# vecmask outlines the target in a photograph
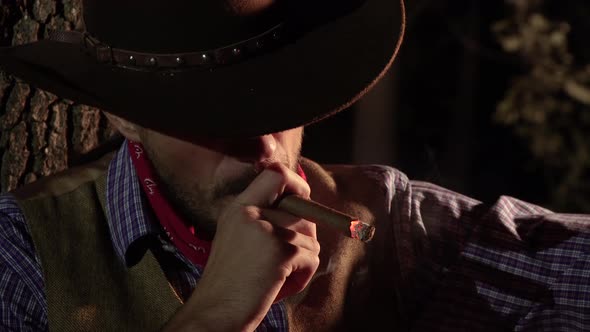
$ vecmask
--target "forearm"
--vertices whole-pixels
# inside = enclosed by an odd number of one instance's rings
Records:
[[[224,292],[216,288],[216,283],[210,283],[211,279],[204,276],[187,301],[181,306],[167,323],[162,330],[164,332],[186,332],[190,331],[207,332],[246,331],[254,331],[259,324],[263,316],[259,317],[249,315],[244,309],[252,305],[248,303],[242,303],[240,299],[248,298],[248,294],[237,294],[232,291],[232,295],[224,294]]]
[[[229,312],[228,308],[223,308],[221,301],[217,301],[217,303],[207,303],[201,300],[194,294],[174,315],[167,323],[161,332],[212,332],[235,331],[240,331],[244,329],[232,320],[236,318]]]

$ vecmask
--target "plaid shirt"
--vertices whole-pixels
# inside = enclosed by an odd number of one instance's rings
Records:
[[[387,188],[390,213],[402,278],[408,282],[402,289],[407,316],[414,331],[590,331],[590,216],[560,214],[505,196],[490,206],[432,184],[408,180],[402,173],[388,166],[363,166],[367,174],[374,176]],[[0,195],[0,328],[22,331],[47,329],[47,308],[39,259],[34,251],[31,238],[21,212],[12,195]],[[114,247],[121,260],[131,265],[138,258],[125,256],[129,245],[142,236],[151,235],[162,239],[160,229],[149,218],[125,143],[109,167],[107,180],[108,220]],[[170,282],[182,297],[188,298],[202,271],[177,252],[171,244],[162,240],[157,255]],[[285,308],[279,304],[272,307],[260,330],[287,330]],[[182,267],[166,263],[174,260],[182,261]]]

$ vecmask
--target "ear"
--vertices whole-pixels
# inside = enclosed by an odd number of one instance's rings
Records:
[[[137,142],[141,142],[140,136],[139,132],[141,128],[140,126],[136,124],[112,114],[107,112],[103,112],[111,124],[124,136],[129,140]]]

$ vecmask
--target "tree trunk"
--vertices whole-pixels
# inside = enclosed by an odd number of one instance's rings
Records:
[[[88,153],[113,136],[114,132],[99,110],[74,103],[33,87],[22,81],[0,71],[0,192],[9,191],[40,178],[66,169],[84,158]],[[0,2],[0,42],[2,46],[17,45],[33,42],[46,36],[49,30],[83,29],[81,0],[18,0]]]

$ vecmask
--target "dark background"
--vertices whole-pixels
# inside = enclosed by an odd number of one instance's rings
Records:
[[[540,14],[552,22],[565,22],[569,25],[568,48],[575,60],[569,67],[572,72],[584,67],[589,59],[589,49],[586,42],[590,25],[589,5],[584,1],[520,1],[520,8],[514,4],[519,1],[496,1],[455,0],[451,1],[408,1],[408,25],[404,44],[387,81],[382,83],[362,103],[331,119],[307,128],[303,154],[324,162],[383,163],[394,166],[408,175],[410,179],[430,181],[486,202],[493,202],[501,195],[509,195],[561,211],[574,212],[590,212],[589,197],[585,189],[587,181],[587,164],[577,165],[583,169],[582,174],[571,181],[575,184],[557,192],[572,166],[560,162],[560,156],[587,150],[565,142],[554,155],[546,157],[532,151],[530,138],[519,134],[519,125],[508,126],[495,120],[498,104],[512,88],[512,84],[517,77],[529,75],[534,67],[523,54],[508,53],[502,48],[491,26],[504,19],[511,22],[526,21],[527,15]],[[571,129],[582,133],[586,142],[590,135],[581,122],[566,117],[564,138]],[[381,107],[383,112],[392,113],[359,126],[359,119],[372,115],[370,105]],[[577,103],[576,112],[589,112],[588,105]],[[547,131],[552,126],[550,121],[541,128],[531,130]],[[385,129],[379,119],[384,119],[390,123]],[[558,98],[567,99],[561,92],[553,92]],[[375,140],[373,129],[378,131],[379,141]]]

